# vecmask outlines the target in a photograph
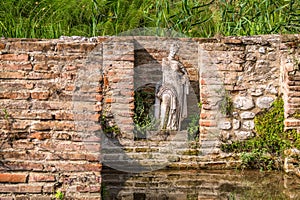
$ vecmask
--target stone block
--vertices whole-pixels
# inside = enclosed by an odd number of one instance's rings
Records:
[[[27,174],[17,174],[5,173],[1,173],[0,176],[0,182],[3,183],[25,183],[27,178]]]
[[[246,120],[248,121],[244,121],[242,124],[242,127],[247,130],[251,130],[255,128],[254,127],[255,125],[253,120]]]
[[[255,106],[253,100],[251,96],[238,96],[233,100],[233,104],[235,108],[242,110],[247,110],[251,109]]]
[[[250,112],[246,111],[247,112],[242,112],[240,115],[241,118],[244,119],[253,119],[255,117],[255,113],[254,112]]]
[[[254,135],[252,131],[234,131],[234,134],[237,140],[244,140],[252,138]]]
[[[256,104],[259,108],[266,109],[270,108],[275,99],[274,97],[268,96],[261,96],[263,97],[259,97],[256,101]]]
[[[218,127],[223,130],[228,130],[232,128],[231,122],[229,121],[221,121],[220,123],[219,121]]]

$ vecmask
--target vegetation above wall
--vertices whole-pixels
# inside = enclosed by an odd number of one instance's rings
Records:
[[[232,35],[247,35],[287,33],[298,33],[300,30],[300,2],[295,0],[205,0],[201,1],[195,0],[190,1],[184,0],[100,0],[6,0],[0,2],[0,36],[8,37],[31,38],[57,38],[62,35],[71,36],[69,35],[92,36],[115,35],[135,28],[156,27],[178,32],[189,37],[209,37],[221,35],[227,36]],[[166,32],[154,32],[155,35],[165,36]]]

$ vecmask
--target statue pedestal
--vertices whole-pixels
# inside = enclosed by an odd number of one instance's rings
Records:
[[[148,131],[146,135],[146,139],[148,140],[155,141],[170,141],[174,140],[178,141],[179,140],[186,141],[187,139],[187,131]]]

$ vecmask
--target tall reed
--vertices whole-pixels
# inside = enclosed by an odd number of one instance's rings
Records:
[[[44,38],[56,38],[62,35],[79,35],[83,36],[116,35],[126,31],[138,28],[156,27],[166,29],[190,37],[211,37],[217,35],[246,35],[265,34],[288,33],[298,33],[300,30],[300,2],[296,0],[184,0],[6,0],[0,2],[0,36],[9,37]],[[158,35],[166,35],[166,33],[158,30],[152,34]]]

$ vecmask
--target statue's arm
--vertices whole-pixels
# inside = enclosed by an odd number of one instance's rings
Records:
[[[180,63],[179,64],[179,70],[184,76],[188,78],[188,73],[184,66]]]

